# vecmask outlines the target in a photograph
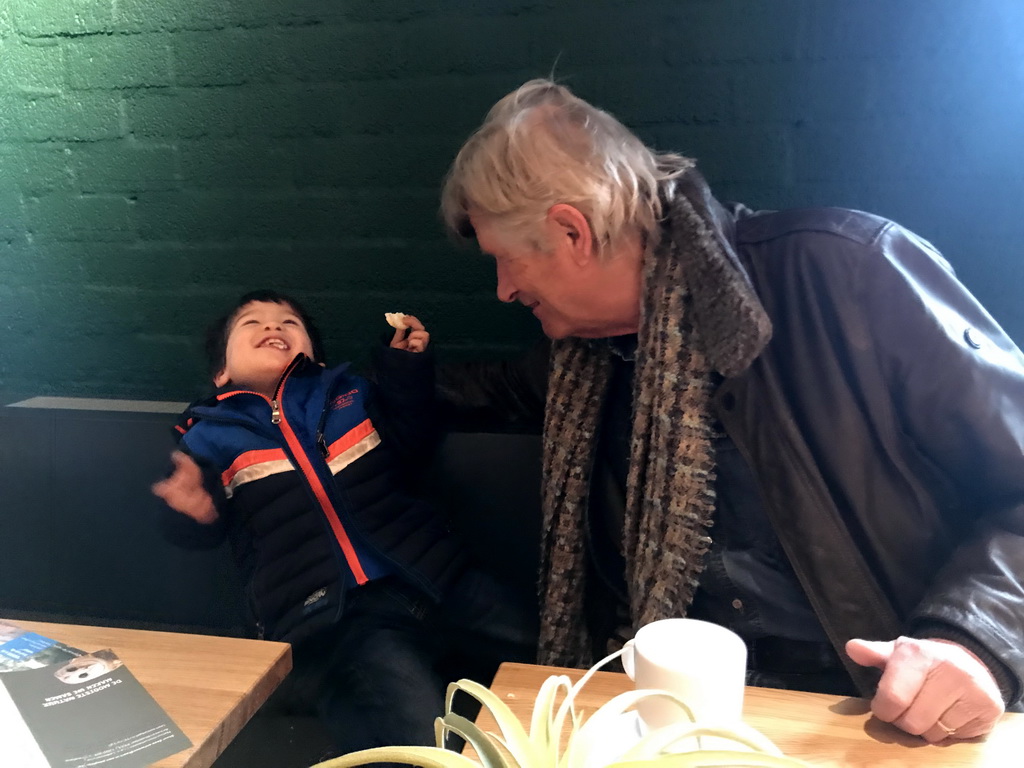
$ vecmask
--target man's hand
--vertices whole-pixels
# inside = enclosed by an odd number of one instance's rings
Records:
[[[211,524],[217,519],[218,515],[212,499],[203,486],[202,471],[192,458],[179,451],[174,451],[171,457],[174,464],[174,469],[170,477],[152,485],[152,491],[172,508],[202,524]]]
[[[876,667],[884,671],[870,707],[876,717],[933,743],[949,738],[968,739],[989,733],[1004,711],[1004,703],[996,681],[984,663],[963,646],[947,640],[900,637],[893,641],[871,641],[852,639],[846,645],[847,654],[857,664]]]
[[[430,337],[424,326],[415,316],[405,315],[403,319],[407,329],[396,329],[393,337],[390,343],[390,347],[416,353],[424,351],[428,347]]]

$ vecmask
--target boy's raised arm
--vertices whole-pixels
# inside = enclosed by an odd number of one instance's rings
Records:
[[[418,318],[412,315],[400,315],[400,326],[393,324],[396,330],[387,346],[380,344],[373,349],[372,362],[373,397],[371,401],[371,415],[383,416],[376,424],[401,459],[421,461],[424,453],[433,449],[438,437],[438,425],[434,389],[434,365],[433,350],[428,349],[430,335]]]

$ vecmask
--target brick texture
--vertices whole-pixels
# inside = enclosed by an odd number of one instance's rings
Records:
[[[496,99],[529,77],[550,73],[621,118],[652,145],[697,156],[718,195],[760,207],[846,205],[891,216],[935,243],[1010,334],[1024,342],[1024,309],[1018,298],[1024,271],[1024,4],[1017,0],[892,0],[882,3],[800,0],[440,0],[263,0],[259,3],[163,0],[0,1],[0,393],[189,399],[204,388],[199,346],[203,326],[242,291],[269,285],[294,293],[320,317],[331,358],[365,360],[367,347],[384,331],[383,311],[413,311],[427,321],[441,355],[448,359],[507,354],[527,345],[539,332],[530,314],[495,301],[491,263],[446,241],[437,217],[439,181],[461,143]]]

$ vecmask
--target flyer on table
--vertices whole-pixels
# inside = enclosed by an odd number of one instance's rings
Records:
[[[46,655],[46,650],[60,644],[37,635],[26,640],[26,631],[13,638],[20,650],[11,653],[10,640],[0,644],[0,659],[20,663],[20,668],[7,667],[0,676],[0,765],[22,768],[143,768],[192,746],[190,741],[110,649],[87,653],[61,645],[60,653]],[[46,666],[38,666],[43,659],[74,654]]]

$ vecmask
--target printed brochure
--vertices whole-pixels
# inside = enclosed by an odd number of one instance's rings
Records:
[[[106,649],[87,653],[0,620],[0,765],[21,768],[142,768],[190,747],[191,743],[112,650]]]

